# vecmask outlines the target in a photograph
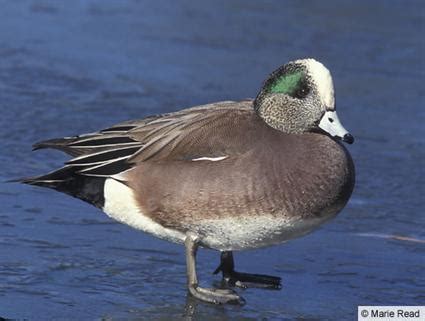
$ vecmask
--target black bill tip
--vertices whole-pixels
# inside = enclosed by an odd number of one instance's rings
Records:
[[[354,141],[354,137],[350,134],[348,133],[344,135],[342,139],[345,142],[349,144],[352,144]]]

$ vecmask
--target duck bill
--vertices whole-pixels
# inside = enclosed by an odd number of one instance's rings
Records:
[[[354,141],[354,138],[342,125],[337,115],[336,111],[326,111],[321,120],[318,126],[323,130],[329,134],[330,136],[338,138],[347,143],[351,145]]]

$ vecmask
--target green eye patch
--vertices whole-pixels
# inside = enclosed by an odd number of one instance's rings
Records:
[[[269,89],[269,93],[279,93],[292,94],[298,87],[300,83],[303,78],[304,74],[301,70],[292,74],[286,75],[284,75],[279,78],[271,85]]]

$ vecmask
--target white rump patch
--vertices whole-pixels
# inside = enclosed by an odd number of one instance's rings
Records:
[[[335,106],[334,90],[332,77],[329,70],[321,63],[311,58],[307,59],[297,60],[296,63],[300,63],[305,65],[309,73],[316,85],[318,90],[318,93],[322,103],[328,108],[334,108]]]
[[[223,160],[229,157],[227,156],[222,156],[218,157],[203,157],[192,159],[192,161],[212,161],[214,162]]]
[[[105,205],[104,203],[103,211],[112,218],[122,223],[151,234],[162,239],[178,243],[184,242],[185,236],[183,233],[173,230],[165,228],[142,213],[135,200],[133,190],[125,185],[111,178],[105,179],[104,191]]]

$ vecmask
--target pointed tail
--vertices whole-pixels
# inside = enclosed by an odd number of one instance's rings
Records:
[[[76,173],[75,167],[66,166],[58,170],[52,172],[45,175],[20,179],[11,181],[12,182],[18,182],[26,184],[44,187],[56,190],[80,199],[100,208],[104,207],[104,184],[106,179],[103,177],[96,177],[80,175]]]

